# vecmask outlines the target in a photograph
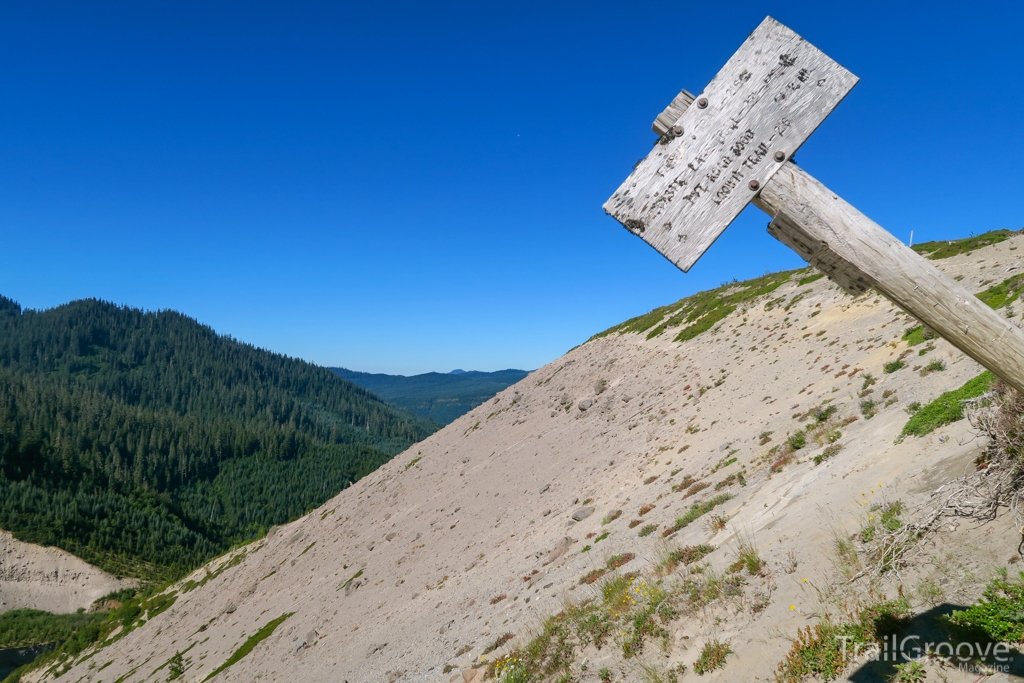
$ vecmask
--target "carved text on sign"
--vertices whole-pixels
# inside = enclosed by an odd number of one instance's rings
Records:
[[[855,84],[857,78],[787,28],[769,18],[758,27],[702,94],[696,105],[688,107],[605,205],[605,210],[686,271],[751,200],[751,191],[763,186]]]

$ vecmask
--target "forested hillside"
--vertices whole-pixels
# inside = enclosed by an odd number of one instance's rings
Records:
[[[446,374],[434,372],[408,376],[357,372],[343,368],[329,368],[339,376],[367,389],[394,405],[442,424],[447,424],[491,398],[498,393],[527,376],[527,371],[510,369],[493,372],[468,371],[456,371]]]
[[[242,344],[174,311],[148,313],[95,300],[76,301],[47,311],[23,310],[14,302],[0,296],[0,526],[24,541],[60,546],[111,572],[155,578],[177,575],[270,527],[300,516],[436,429],[434,424],[394,408],[324,368]]]

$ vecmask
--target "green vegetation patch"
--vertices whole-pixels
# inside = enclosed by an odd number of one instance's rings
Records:
[[[883,372],[886,374],[891,374],[901,369],[907,365],[900,359],[898,359],[893,361],[885,363],[883,367]]]
[[[970,380],[958,389],[944,393],[914,413],[905,425],[900,435],[899,440],[911,435],[921,437],[943,426],[959,420],[963,418],[961,401],[980,396],[987,392],[996,378],[991,372],[987,371]]]
[[[824,273],[818,273],[799,279],[798,282],[798,286],[803,286],[814,282],[823,277],[824,277]]]
[[[666,573],[674,571],[680,565],[688,565],[699,561],[709,554],[715,551],[716,547],[705,544],[694,545],[669,550],[659,568]]]
[[[905,598],[877,602],[846,616],[844,620],[834,620],[827,617],[813,627],[809,626],[799,630],[785,659],[778,665],[775,675],[776,683],[801,683],[810,679],[832,680],[840,676],[854,658],[854,648],[847,643],[879,643],[896,633],[910,621],[910,606]]]
[[[176,592],[160,592],[157,587],[151,585],[139,592],[129,588],[109,594],[96,602],[100,605],[111,605],[113,609],[92,614],[54,615],[25,610],[0,615],[0,639],[5,635],[12,640],[21,640],[26,645],[31,644],[27,639],[42,639],[34,644],[55,643],[54,649],[42,655],[33,662],[17,669],[5,681],[17,681],[27,671],[48,666],[55,671],[59,666],[66,665],[85,650],[95,645],[105,647],[115,642],[173,605],[177,597]],[[8,647],[4,642],[0,642],[0,648]]]
[[[937,260],[971,252],[978,249],[1005,241],[1014,234],[1012,230],[1002,229],[984,233],[980,235],[951,241],[941,240],[921,243],[913,246],[913,250],[932,260]]]
[[[438,426],[391,406],[325,368],[245,345],[174,311],[146,312],[95,300],[77,301],[44,311],[26,310],[0,295],[0,507],[0,526],[22,541],[59,547],[109,572],[161,583],[179,578],[236,545],[261,536],[270,526],[295,520],[436,430]]]
[[[532,681],[561,681],[574,680],[572,665],[579,651],[591,645],[601,648],[616,641],[621,645],[622,657],[628,659],[641,655],[651,640],[657,640],[666,646],[670,636],[667,625],[680,616],[679,608],[688,595],[685,591],[671,592],[658,581],[645,579],[634,574],[626,574],[606,580],[595,597],[567,607],[544,621],[535,636],[527,643],[492,662],[488,668],[488,678],[504,683],[526,683]]]
[[[668,329],[686,325],[674,341],[687,341],[710,329],[741,305],[750,302],[758,297],[772,292],[790,280],[796,271],[785,271],[742,282],[727,283],[715,289],[698,293],[672,304],[657,308],[641,316],[635,317],[596,335],[590,339],[603,337],[613,333],[625,334],[630,333],[638,334],[646,332],[649,339],[659,336]]]
[[[275,629],[295,612],[288,612],[269,622],[246,640],[227,660],[203,679],[204,682],[209,680],[243,658],[248,654],[263,640],[271,636]]]
[[[996,578],[987,585],[982,597],[978,602],[964,610],[956,610],[944,619],[952,630],[968,640],[980,636],[984,639],[1000,642],[1009,642],[1016,643],[1024,640],[1024,572],[1021,572],[1016,582],[1011,582],[1005,576]]]
[[[732,494],[720,494],[708,500],[700,503],[693,504],[689,510],[683,515],[675,520],[674,525],[665,530],[671,533],[686,527],[700,517],[726,502],[732,498]]]
[[[700,676],[720,668],[724,667],[726,658],[733,651],[729,644],[714,639],[707,642],[703,648],[700,655],[693,665],[694,672]]]
[[[0,649],[31,647],[45,644],[64,643],[76,630],[106,619],[107,613],[95,613],[87,614],[82,611],[72,614],[53,614],[43,611],[28,609],[19,609],[0,614]]]
[[[181,589],[182,593],[188,593],[195,589],[203,586],[210,581],[215,579],[227,570],[240,564],[245,558],[248,552],[248,548],[243,548],[238,551],[228,560],[221,563],[214,572],[210,572],[207,568],[203,577],[199,580],[188,580],[184,582]]]
[[[923,325],[919,325],[910,328],[905,331],[902,337],[903,340],[908,342],[908,346],[914,346],[935,338],[938,335],[930,328]]]
[[[998,309],[1011,304],[1018,299],[1021,292],[1024,288],[1024,273],[1021,273],[1005,280],[999,284],[993,286],[978,294],[977,297],[993,309]]]

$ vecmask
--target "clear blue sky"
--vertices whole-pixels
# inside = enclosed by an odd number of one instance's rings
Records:
[[[692,292],[803,263],[764,232],[766,217],[750,207],[687,275],[603,214],[601,205],[651,146],[650,122],[682,86],[698,93],[766,14],[772,14],[858,75],[862,81],[798,153],[801,165],[900,238],[919,241],[1024,225],[1024,49],[1024,4],[1004,3],[667,2],[557,3],[63,2],[30,1],[0,4],[0,293],[36,309],[90,296],[149,309],[174,308],[239,339],[325,365],[392,373],[541,366],[602,329]]]

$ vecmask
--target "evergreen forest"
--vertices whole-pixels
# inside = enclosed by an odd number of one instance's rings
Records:
[[[243,344],[175,311],[146,312],[97,300],[81,300],[43,311],[24,310],[15,302],[0,295],[0,526],[24,541],[60,547],[115,574],[157,581],[175,578],[232,547],[306,513],[438,428],[436,424],[394,407],[325,368]]]
[[[330,369],[342,378],[352,382],[376,394],[389,403],[441,424],[446,425],[495,396],[499,392],[525,378],[529,373],[523,370],[510,369],[493,372],[465,371],[459,370],[444,374],[433,372],[410,376],[367,373],[334,367]]]

